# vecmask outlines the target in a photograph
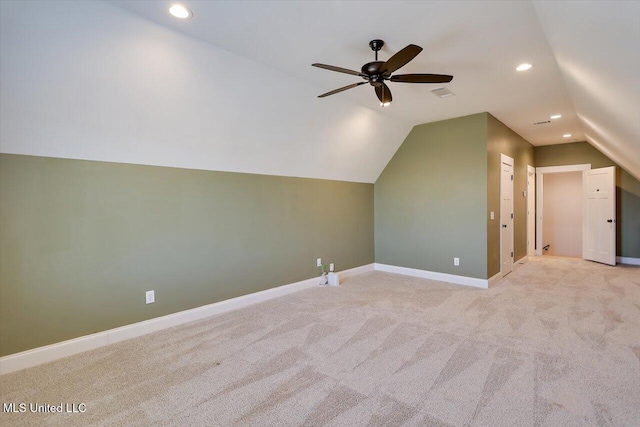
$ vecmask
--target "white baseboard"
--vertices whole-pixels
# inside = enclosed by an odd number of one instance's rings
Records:
[[[636,265],[640,265],[640,258],[625,257],[617,256],[616,258],[616,262],[619,263],[623,264]]]
[[[521,267],[523,265],[527,263],[529,259],[528,255],[525,255],[518,260],[514,262],[513,271],[515,271]]]
[[[409,276],[422,278],[475,287],[487,289],[489,286],[489,281],[486,279],[481,279],[430,271],[403,267],[375,263],[375,270],[380,271],[405,275]]]
[[[366,265],[339,272],[340,283],[341,282],[350,277],[369,272],[375,271],[375,264],[371,263]]]
[[[509,274],[514,272],[518,269],[523,265],[527,263],[529,259],[529,255],[525,255],[513,263],[511,272],[507,274]],[[488,279],[489,283],[489,287],[494,285],[505,276],[502,275],[502,271],[499,271],[497,274]]]
[[[501,280],[503,276],[502,276],[501,272],[499,272],[495,274],[495,275],[488,279],[488,287],[492,287],[496,284]]]
[[[41,347],[10,355],[0,358],[0,375],[24,369],[125,340],[215,315],[220,314],[319,285],[319,276],[306,280],[261,291],[183,311],[128,325],[89,335]],[[374,270],[374,264],[370,264],[339,272],[341,281],[348,277]]]

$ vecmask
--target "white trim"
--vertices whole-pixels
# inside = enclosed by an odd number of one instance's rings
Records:
[[[6,356],[0,358],[0,375],[24,369],[118,342],[186,323],[227,312],[319,285],[319,277],[309,279],[257,292],[183,311],[128,325],[65,341]],[[340,279],[346,278],[369,271],[374,271],[374,263],[339,272]]]
[[[536,168],[536,245],[535,256],[542,256],[542,238],[543,216],[542,217],[543,209],[543,190],[544,174],[547,173],[572,172],[582,171],[591,169],[591,164],[579,164],[575,165],[565,165],[561,166],[539,167]]]
[[[508,274],[512,274],[517,270],[523,265],[527,263],[529,259],[528,255],[525,255],[518,260],[513,263],[513,267],[511,272]],[[503,278],[509,276],[507,275],[503,276],[501,271],[500,270],[497,274],[488,279],[489,287],[493,286],[497,283]]]
[[[380,271],[433,280],[481,288],[487,289],[489,285],[488,280],[450,274],[417,269],[375,263],[375,270]]]
[[[500,271],[499,272],[495,274],[495,275],[488,279],[488,287],[490,288],[494,286],[503,279],[503,277]]]
[[[542,173],[540,174],[549,173],[570,172],[574,172],[586,170],[591,170],[591,164],[577,164],[575,165],[549,166],[549,167],[536,167],[536,173]]]
[[[514,159],[506,155],[501,153],[501,163],[506,164],[513,167],[514,165]]]
[[[514,159],[506,155],[501,153],[500,178],[499,192],[500,226],[500,272],[503,277],[514,270],[514,262],[513,257],[515,250],[515,232],[514,228],[515,218],[515,195],[514,184],[515,174]],[[511,259],[511,270],[507,273],[502,272],[504,263],[503,256],[503,234],[505,229],[501,226],[507,222],[504,222],[503,214],[503,190],[502,186],[504,170],[503,163],[511,168],[511,179],[510,183],[511,189],[511,203],[510,210],[511,212],[508,219],[509,223],[508,229],[511,234]]]
[[[515,271],[523,265],[527,263],[529,259],[529,255],[525,255],[518,260],[514,262],[514,266],[513,271]]]
[[[635,265],[639,265],[640,267],[640,258],[626,257],[616,256],[616,262],[622,264]]]
[[[527,211],[526,220],[526,234],[527,246],[526,250],[528,256],[533,256],[535,253],[535,243],[536,239],[535,234],[536,210],[535,205],[536,189],[536,171],[534,167],[530,165],[527,165],[527,188],[526,207]],[[529,191],[532,186],[533,191]],[[530,219],[532,220],[530,224]]]
[[[371,263],[366,265],[339,272],[340,280],[341,283],[346,279],[350,277],[358,275],[369,272],[375,271],[375,264]]]

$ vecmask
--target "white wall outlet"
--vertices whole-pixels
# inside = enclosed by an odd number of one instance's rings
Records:
[[[494,211],[491,211],[490,214],[490,219],[493,220],[494,220],[495,216]]]
[[[330,263],[329,270],[330,272],[334,272],[334,263]]]
[[[322,263],[321,258],[317,258],[317,267],[321,267],[322,265]]]
[[[151,291],[146,291],[146,304],[154,303],[155,301],[155,291],[153,290],[149,290]]]
[[[459,266],[460,264],[460,259],[456,257],[454,257],[454,266]]]

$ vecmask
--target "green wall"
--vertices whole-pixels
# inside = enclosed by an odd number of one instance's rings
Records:
[[[487,237],[486,226],[487,204],[487,113],[482,113],[464,117],[416,126],[412,130],[375,183],[375,257],[377,263],[413,268],[479,278],[487,278]],[[453,267],[453,257],[460,257],[460,267]]]
[[[534,148],[531,144],[490,114],[487,114],[487,167],[488,171],[487,188],[487,223],[486,227],[487,237],[487,264],[488,278],[500,272],[500,195],[501,153],[514,159],[514,262],[527,255],[527,201],[523,194],[527,187],[527,166],[535,166],[534,153]],[[495,220],[490,220],[490,211],[495,211]]]
[[[590,163],[592,168],[598,168],[612,166],[618,166],[616,179],[617,193],[617,256],[640,258],[640,182],[587,142],[577,142],[575,143],[536,147],[535,152],[536,167],[582,164]]]
[[[500,153],[514,158],[515,261],[526,254],[526,165],[549,166],[589,163],[595,168],[616,164],[586,142],[534,147],[487,112],[414,127],[374,185],[335,181],[195,170],[0,154],[0,355],[6,355],[317,276],[315,261],[318,257],[342,270],[374,262],[485,279],[499,272],[499,210]],[[640,182],[618,167],[618,256],[640,258]],[[144,305],[144,291],[156,290],[156,304]],[[453,257],[461,258],[461,266],[453,267]],[[496,220],[490,221],[490,211],[496,212]]]
[[[373,185],[323,180],[193,170],[1,154],[0,164],[0,356],[9,354],[140,321],[317,276],[316,258],[321,257],[325,263],[334,262],[339,271],[374,262]],[[156,303],[145,306],[145,290],[156,291]]]

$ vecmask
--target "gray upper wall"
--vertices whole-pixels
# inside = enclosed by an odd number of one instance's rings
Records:
[[[206,17],[200,13],[189,23],[178,23],[180,32],[152,22],[104,1],[2,0],[0,4],[0,152],[7,153],[208,170],[339,180],[373,183],[411,128],[410,120],[378,107],[372,93],[366,105],[358,105],[341,95],[320,101],[317,96],[324,91],[316,84],[301,80],[181,32]],[[240,4],[235,6],[201,2],[198,8],[248,8]],[[161,2],[145,0],[143,8],[167,12]],[[304,67],[312,74],[311,59]]]
[[[640,258],[640,182],[614,162],[588,143],[582,142],[536,147],[535,152],[536,167],[582,164],[591,164],[592,169],[611,166],[617,166],[616,184],[617,188],[617,255],[624,257]]]
[[[192,308],[317,276],[316,258],[321,257],[325,263],[334,262],[338,271],[374,262],[373,184],[195,170],[0,154],[0,355],[5,355]],[[156,303],[145,306],[144,293],[152,288],[156,293]]]
[[[487,200],[487,113],[482,113],[469,116],[415,126],[375,183],[375,257],[377,263],[413,268],[479,278],[487,278],[487,234],[486,230]],[[453,267],[453,257],[460,257],[460,267]]]

